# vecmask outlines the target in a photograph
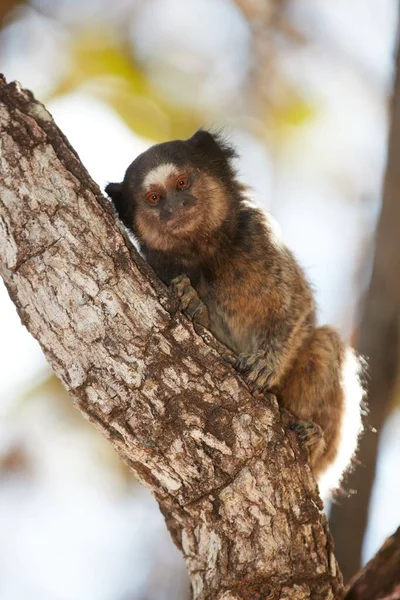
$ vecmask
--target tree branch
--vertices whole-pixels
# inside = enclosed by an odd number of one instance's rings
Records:
[[[327,600],[341,597],[342,583],[314,481],[293,433],[285,433],[276,401],[273,396],[255,397],[219,353],[216,341],[208,334],[198,335],[163,286],[133,248],[112,210],[45,108],[28,92],[0,78],[0,271],[23,322],[39,342],[57,376],[62,380],[78,408],[105,434],[138,478],[155,494],[174,540],[183,553],[191,579],[194,599],[242,600],[289,599]]]
[[[398,167],[400,155],[400,50],[398,49],[396,65],[396,77],[393,94],[391,127],[381,212],[377,230],[372,274],[358,334],[358,348],[360,353],[368,358],[371,377],[368,389],[368,427],[360,442],[357,457],[360,467],[350,474],[346,485],[357,492],[343,505],[333,504],[330,522],[337,549],[337,557],[346,582],[360,569],[363,541],[367,524],[371,492],[375,476],[377,454],[380,434],[392,407],[399,375],[400,358],[399,354],[400,332],[400,279],[395,274],[400,272],[400,246],[398,241],[400,222],[400,172]]]
[[[386,541],[375,557],[359,572],[348,585],[345,600],[375,600],[379,598],[381,600],[400,600],[400,526],[395,533],[389,538]]]

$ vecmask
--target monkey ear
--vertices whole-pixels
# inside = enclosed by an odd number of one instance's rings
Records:
[[[202,146],[206,147],[215,144],[214,136],[208,131],[201,128],[187,141],[192,144],[200,147]]]
[[[238,155],[236,151],[224,138],[221,132],[216,130],[215,134],[203,129],[199,129],[188,141],[191,144],[195,146],[197,150],[205,154],[209,157],[220,158],[224,157],[225,159],[229,160],[237,157]]]
[[[110,197],[113,203],[116,208],[121,205],[122,199],[122,183],[109,183],[105,188],[105,190],[106,194]]]

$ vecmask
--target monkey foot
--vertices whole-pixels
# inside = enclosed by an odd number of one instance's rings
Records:
[[[174,278],[171,282],[170,286],[173,292],[179,298],[181,310],[194,321],[206,327],[208,327],[209,320],[207,307],[200,299],[195,289],[192,287],[191,282],[188,276],[183,274]]]
[[[324,435],[321,427],[312,421],[308,421],[300,420],[289,425],[289,429],[291,429],[295,431],[299,440],[302,445],[306,447],[310,447],[320,443],[323,439]]]
[[[235,364],[235,368],[239,373],[243,374],[252,392],[256,391],[260,392],[264,392],[271,388],[274,384],[274,373],[270,366],[269,362],[262,353],[257,354],[241,354]]]

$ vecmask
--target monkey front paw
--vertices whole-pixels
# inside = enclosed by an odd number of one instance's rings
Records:
[[[314,446],[323,442],[324,435],[321,427],[312,421],[307,421],[301,420],[290,424],[288,428],[295,431],[299,440],[300,444],[306,447],[310,447]]]
[[[240,354],[238,359],[234,365],[236,370],[243,375],[252,392],[256,391],[260,392],[264,392],[270,389],[275,384],[275,376],[274,372],[271,368],[270,364],[263,353],[259,353],[257,354]]]
[[[208,328],[209,320],[208,310],[205,304],[200,299],[195,289],[192,287],[191,282],[188,276],[183,274],[174,278],[171,282],[170,286],[173,292],[179,298],[181,310],[188,316],[201,325]]]

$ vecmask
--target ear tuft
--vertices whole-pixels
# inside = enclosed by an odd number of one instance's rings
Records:
[[[122,183],[110,183],[105,187],[105,191],[111,200],[113,205],[120,217],[123,211],[124,203],[123,195],[122,191],[123,185]]]
[[[123,191],[123,183],[109,183],[105,188],[105,193],[109,196],[116,211],[118,215],[121,220],[127,227],[131,227],[132,215],[132,203],[127,203]]]
[[[199,151],[211,157],[223,157],[228,160],[230,160],[238,157],[238,154],[234,147],[229,144],[225,138],[221,130],[212,133],[204,129],[200,129],[187,141],[196,147]]]
[[[109,183],[105,188],[106,193],[111,199],[115,204],[117,204],[121,197],[122,193],[122,183]]]

